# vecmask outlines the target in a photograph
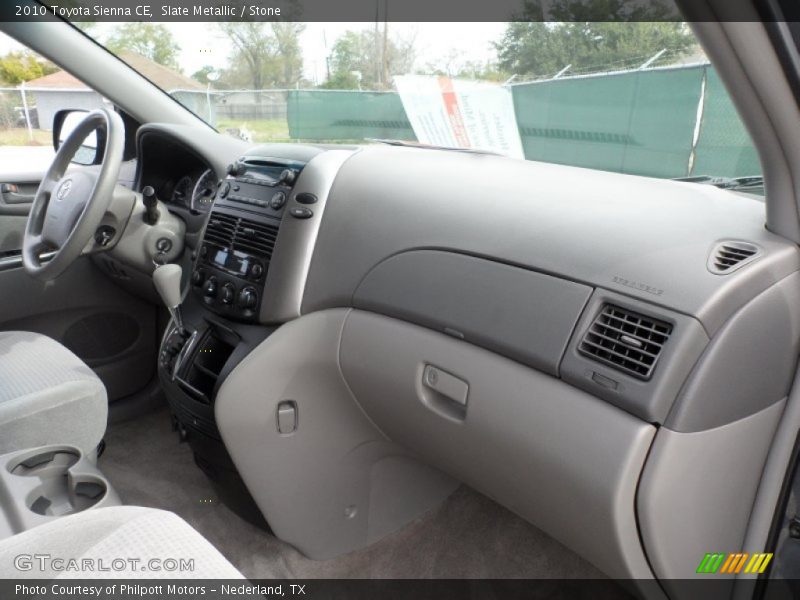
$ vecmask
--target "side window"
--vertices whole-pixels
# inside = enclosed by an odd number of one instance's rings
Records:
[[[5,34],[0,33],[0,180],[16,174],[31,174],[44,173],[53,158],[52,130],[54,114],[63,109],[79,109],[90,110],[107,105],[107,101],[98,93],[70,74]]]

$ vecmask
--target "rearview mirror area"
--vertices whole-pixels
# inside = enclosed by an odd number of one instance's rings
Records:
[[[86,117],[89,111],[81,110],[65,109],[55,113],[53,120],[53,145],[57,152],[61,145]],[[104,149],[105,138],[104,131],[96,130],[88,134],[73,158],[71,162],[82,165],[95,165],[101,163]]]

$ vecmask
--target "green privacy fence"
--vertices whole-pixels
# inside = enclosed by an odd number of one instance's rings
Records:
[[[348,91],[326,90],[293,90],[288,93],[287,104],[287,115],[290,138],[302,140],[362,140],[366,138],[377,138],[411,140],[417,140],[398,94],[393,92]]]
[[[691,149],[704,69],[699,67],[690,69],[632,72],[620,74],[548,81],[543,84],[515,85],[512,92],[519,130],[526,158],[620,172],[665,177],[686,176]]]
[[[525,158],[625,173],[662,177],[677,177],[703,174],[721,176],[757,175],[761,172],[756,152],[723,86],[711,66],[698,65],[559,79],[515,85],[511,87],[515,112]],[[289,92],[287,114],[290,138],[301,140],[360,140],[366,138],[416,139],[398,94],[394,93],[298,90]]]
[[[704,109],[700,124],[700,131],[693,164],[692,174],[718,174],[728,176],[761,174],[761,168],[757,153],[747,132],[721,81],[713,69],[708,68],[705,90]]]

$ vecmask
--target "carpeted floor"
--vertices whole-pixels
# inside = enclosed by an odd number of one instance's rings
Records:
[[[112,425],[106,436],[107,448],[99,464],[126,504],[148,506],[173,511],[189,522],[249,578],[603,578],[601,573],[561,544],[484,496],[464,487],[456,491],[442,506],[368,548],[326,561],[311,561],[287,544],[245,522],[219,503],[205,476],[194,464],[189,447],[179,443],[177,435],[171,431],[168,412],[164,409],[133,420]]]

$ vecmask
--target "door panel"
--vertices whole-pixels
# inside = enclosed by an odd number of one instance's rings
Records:
[[[153,377],[157,351],[156,306],[135,297],[116,285],[98,269],[89,257],[81,257],[60,277],[52,282],[44,283],[29,276],[16,259],[12,267],[12,257],[7,257],[0,262],[5,262],[6,268],[0,271],[0,330],[21,330],[38,332],[58,340],[82,358],[100,377],[106,385],[110,401],[130,395],[144,388]],[[8,217],[0,216],[0,223],[5,223]]]
[[[115,284],[87,257],[82,257],[55,281],[45,284],[29,276],[22,267],[21,254],[22,240],[33,197],[53,155],[52,148],[0,148],[0,159],[14,149],[26,160],[8,161],[0,160],[0,330],[22,330],[42,333],[59,341],[85,361],[105,383],[110,402],[131,395],[146,387],[154,375],[157,347],[156,307],[132,295]],[[96,168],[73,165],[68,170]],[[120,176],[125,177],[129,168],[127,164]]]
[[[19,216],[3,215],[0,211],[0,257],[13,255],[17,255],[22,246],[22,239],[26,223],[27,217],[23,215]]]

